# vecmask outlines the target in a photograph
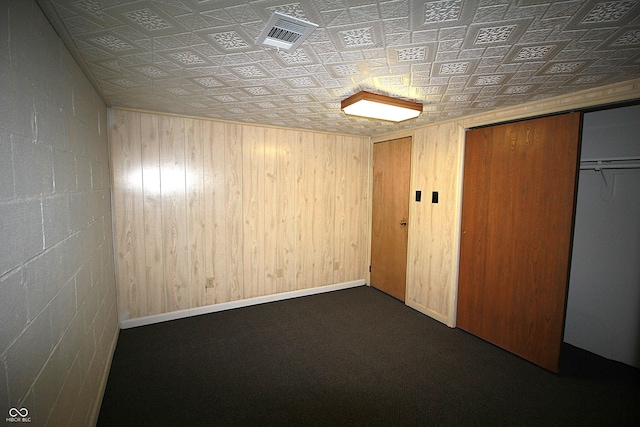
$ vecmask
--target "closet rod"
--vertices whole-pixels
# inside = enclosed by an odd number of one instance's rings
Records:
[[[640,156],[629,156],[625,157],[618,157],[600,158],[584,159],[580,159],[581,164],[582,163],[587,162],[599,162],[620,161],[633,161],[640,160]]]
[[[585,165],[581,165],[579,170],[592,170],[613,169],[635,169],[640,168],[640,163],[630,164],[607,164]]]

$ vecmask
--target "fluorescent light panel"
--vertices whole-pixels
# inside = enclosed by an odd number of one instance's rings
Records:
[[[365,91],[361,91],[342,101],[341,108],[346,114],[362,117],[388,121],[399,122],[417,117],[423,110],[423,105],[419,103],[403,100]]]

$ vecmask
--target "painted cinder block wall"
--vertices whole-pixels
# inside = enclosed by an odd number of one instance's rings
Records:
[[[107,109],[35,2],[31,0],[1,0],[0,5],[0,419],[8,418],[11,408],[26,408],[32,425],[68,425],[87,426],[95,423],[118,332],[113,254],[107,131]]]

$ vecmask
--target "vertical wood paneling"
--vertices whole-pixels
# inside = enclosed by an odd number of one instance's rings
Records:
[[[282,292],[295,290],[296,260],[296,196],[296,164],[295,149],[298,132],[292,131],[278,130],[277,137],[277,186],[279,190],[277,196],[278,216],[278,245],[277,274],[278,278],[276,292]]]
[[[264,184],[262,202],[262,209],[264,213],[264,228],[263,232],[264,238],[263,250],[264,254],[264,283],[259,295],[269,295],[277,292],[278,246],[279,248],[281,238],[278,228],[278,211],[280,208],[277,203],[279,192],[277,178],[278,173],[277,168],[277,163],[278,133],[276,129],[268,128],[264,128],[262,145],[264,146]]]
[[[164,256],[164,268],[166,303],[166,308],[169,312],[188,308],[189,304],[188,285],[189,276],[187,222],[186,195],[185,129],[184,119],[172,116],[160,117],[159,123],[160,148],[160,163],[161,179],[160,183],[162,200],[162,221]]]
[[[226,210],[227,190],[225,180],[225,148],[226,124],[215,122],[203,122],[203,129],[202,136],[204,145],[203,149],[204,155],[204,173],[203,171],[205,210],[204,214],[205,220],[204,240],[205,264],[205,277],[212,281],[212,287],[205,288],[205,299],[202,304],[212,304],[227,300],[225,290],[227,282],[227,257]]]
[[[160,188],[161,177],[160,172],[160,148],[158,130],[158,115],[142,113],[140,118],[142,155],[142,164],[144,220],[145,278],[148,289],[146,307],[147,315],[157,314],[165,312],[165,303],[166,297],[165,292],[160,292],[155,284],[164,283],[164,258],[162,216],[162,204]]]
[[[114,214],[120,219],[114,227],[115,238],[119,243],[116,248],[117,270],[117,281],[123,285],[118,294],[118,302],[121,307],[127,307],[121,313],[121,317],[137,317],[146,315],[146,281],[144,277],[144,241],[142,237],[144,229],[142,199],[142,171],[141,152],[139,143],[140,137],[140,113],[128,114],[116,112],[113,116],[112,132],[115,142],[112,146],[112,155],[114,195]]]
[[[320,268],[320,275],[319,280],[315,282],[313,286],[320,286],[330,283],[334,283],[333,273],[335,241],[335,208],[336,204],[335,197],[335,165],[336,135],[314,134],[314,145],[318,158],[318,166],[313,188],[314,192],[314,201],[313,210],[317,231],[316,237],[321,249],[318,260]]]
[[[407,304],[450,326],[454,326],[460,211],[460,183],[463,129],[454,122],[421,129],[415,132],[412,150],[412,166],[411,193],[407,271]],[[437,204],[431,203],[432,191],[438,191],[439,199]],[[422,201],[418,203],[414,198],[416,190],[422,190]]]
[[[336,144],[336,154],[335,235],[334,278],[334,282],[346,282],[365,277],[365,269],[368,263],[367,233],[369,229],[369,223],[367,213],[368,189],[368,180],[361,178],[368,175],[368,141],[356,137],[338,136]]]
[[[297,132],[297,137],[295,143],[295,158],[305,160],[296,162],[296,192],[295,196],[296,202],[295,210],[296,220],[296,239],[295,243],[296,247],[294,289],[299,289],[303,286],[313,287],[315,272],[315,264],[318,248],[314,246],[313,201],[314,196],[313,189],[314,170],[316,161],[313,145],[313,134],[306,132]]]
[[[242,126],[230,124],[224,126],[225,170],[226,199],[224,203],[225,210],[226,256],[225,265],[227,280],[223,286],[217,293],[218,301],[223,302],[236,300],[244,298],[243,290],[244,280],[243,274],[244,262],[243,258],[244,253],[243,244],[243,204],[242,200],[243,166]]]
[[[333,273],[335,282],[344,282],[346,277],[345,262],[347,246],[350,242],[347,229],[349,217],[352,213],[350,207],[346,207],[349,202],[348,188],[350,188],[350,167],[358,165],[351,165],[350,153],[353,148],[353,144],[349,144],[345,137],[341,136],[337,138],[336,145],[335,168],[336,172],[334,201],[335,205],[334,228],[336,236],[335,243],[333,265]]]
[[[242,136],[243,159],[242,175],[242,195],[243,227],[242,234],[244,238],[243,251],[244,272],[243,293],[244,299],[259,296],[265,285],[265,202],[265,156],[264,129],[253,126],[244,126]]]
[[[204,188],[204,155],[202,131],[202,120],[185,119],[186,153],[186,181],[187,203],[188,251],[189,283],[188,281],[189,307],[197,307],[202,305],[205,287],[204,235],[205,231],[205,218],[204,199],[206,192]]]
[[[114,205],[121,317],[125,319],[354,280],[364,279],[368,262],[368,173],[370,153],[369,139],[210,121],[115,110],[111,133],[114,170]]]
[[[341,241],[344,246],[344,258],[341,262],[341,268],[345,274],[341,281],[352,281],[365,276],[369,258],[368,254],[367,235],[371,225],[368,219],[368,180],[360,177],[368,177],[369,171],[369,142],[361,138],[345,137],[343,145],[346,152],[342,155],[348,160],[346,165],[345,178],[346,202],[344,209],[346,213],[345,235],[336,239],[337,243]]]

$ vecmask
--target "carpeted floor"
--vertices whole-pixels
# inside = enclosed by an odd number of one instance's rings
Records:
[[[121,331],[97,426],[188,426],[275,425],[370,426],[374,425],[477,426],[640,426],[640,388],[638,370],[565,344],[561,374],[555,375],[460,330],[448,328],[371,287],[361,287],[195,317]]]

